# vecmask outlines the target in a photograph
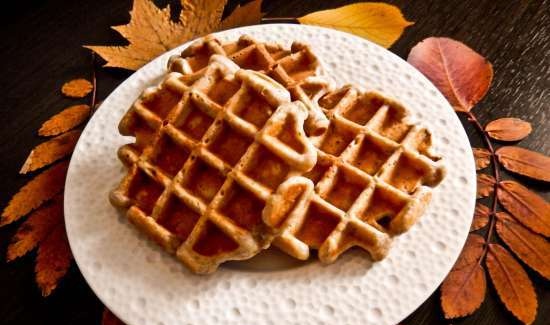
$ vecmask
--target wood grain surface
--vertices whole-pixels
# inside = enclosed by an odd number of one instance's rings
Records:
[[[80,102],[63,98],[59,93],[60,86],[67,80],[77,77],[89,77],[91,66],[89,52],[81,46],[87,44],[120,44],[125,41],[108,26],[127,23],[131,0],[112,1],[26,0],[4,5],[1,11],[1,27],[0,88],[3,94],[0,103],[0,206],[4,207],[9,199],[29,177],[18,176],[18,170],[32,147],[41,142],[36,132],[43,121],[63,108]],[[405,58],[413,45],[429,36],[447,36],[464,42],[493,62],[495,73],[494,83],[485,99],[474,110],[483,124],[499,117],[519,117],[532,123],[534,132],[518,145],[550,155],[550,0],[503,0],[499,1],[487,0],[402,0],[390,2],[401,8],[407,19],[415,22],[390,50]],[[102,305],[90,289],[75,265],[51,297],[43,300],[34,282],[34,253],[8,264],[4,260],[6,247],[20,222],[0,229],[0,324],[100,324]],[[486,301],[476,313],[468,318],[450,321],[443,318],[439,303],[439,291],[435,292],[421,307],[405,320],[402,324],[513,324],[517,323],[498,300],[493,287],[489,285]],[[270,17],[295,17],[317,10],[337,7],[351,1],[276,1],[264,0],[263,10]],[[550,283],[533,272],[528,272],[535,285],[539,300],[538,316],[535,324],[548,324],[550,317]],[[98,98],[103,99],[131,73],[119,70],[98,69]],[[548,184],[520,179],[549,200],[550,196]],[[479,134],[463,120],[473,146],[482,146]],[[239,1],[230,1],[230,8],[234,7]],[[517,177],[505,174],[506,179]],[[154,1],[161,5],[167,1]]]

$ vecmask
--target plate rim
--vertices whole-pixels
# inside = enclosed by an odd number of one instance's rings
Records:
[[[355,35],[337,30],[318,26],[284,23],[276,23],[274,24],[264,24],[247,26],[211,33],[217,35],[232,32],[239,32],[259,28],[283,26],[290,26],[293,28],[317,30],[325,30],[331,33],[342,34],[347,37],[351,37],[360,42],[367,42],[370,46],[374,46],[383,50],[385,54],[405,63],[414,69],[416,74],[415,78],[421,78],[425,82],[431,85],[444,100],[446,104],[446,108],[452,111],[454,117],[462,127],[461,130],[462,135],[469,143],[469,139],[461,121],[448,102],[435,85],[414,67],[401,57],[385,48],[373,42]],[[163,60],[171,54],[178,53],[195,41],[201,37],[197,37],[161,54],[134,72],[112,90],[101,104],[97,111],[101,108],[108,99],[117,95],[120,90],[129,86],[130,82],[146,70],[152,69],[160,60]],[[457,251],[459,252],[452,257],[453,263],[448,263],[447,271],[442,278],[431,282],[431,286],[426,290],[421,302],[405,314],[396,318],[396,323],[400,322],[411,314],[427,300],[440,285],[451,269],[462,250]],[[114,314],[128,325],[131,322],[115,310],[111,309],[107,300],[101,292],[89,278],[89,274],[83,270],[75,254],[73,254],[75,263],[86,282],[100,301]],[[68,212],[67,201],[64,199],[64,214],[65,226],[71,251],[74,252],[74,241],[76,240],[73,236],[67,221]],[[64,197],[67,193],[67,186],[70,182],[70,176],[74,171],[74,155],[70,161],[67,174],[64,191]],[[81,135],[85,135],[98,115],[94,114],[86,124]],[[470,172],[469,176],[475,178],[476,173],[473,156],[469,158]],[[468,230],[462,232],[461,249],[465,243],[469,233]],[[475,205],[475,197],[470,208],[471,216],[469,220],[471,222]],[[75,151],[82,143],[80,138],[75,147]],[[475,186],[469,186],[474,189],[475,194]]]

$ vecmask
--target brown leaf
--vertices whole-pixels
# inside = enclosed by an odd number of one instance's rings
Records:
[[[519,224],[510,216],[505,212],[499,212],[497,215],[498,221],[496,225],[497,232],[501,238],[516,255],[528,265],[544,277],[550,280],[550,243],[544,238]]]
[[[499,202],[503,205],[505,209],[513,215],[519,222],[536,232],[550,237],[550,204],[541,197],[515,181],[502,181],[499,185],[499,189],[497,194]]]
[[[479,262],[482,254],[485,243],[484,237],[474,234],[470,234],[460,255],[452,269],[442,284],[441,289],[441,304],[446,318],[451,318],[462,317],[470,314],[477,310],[483,301],[486,289],[486,283],[485,274]]]
[[[422,41],[413,47],[408,57],[408,62],[414,66],[428,78],[444,95],[456,111],[467,112],[471,110],[475,104],[483,98],[488,90],[493,77],[493,71],[492,66],[486,59],[464,44],[453,39],[437,37],[431,37]]]
[[[237,27],[249,25],[259,24],[263,15],[261,11],[262,0],[254,0],[242,6],[238,5],[230,15],[225,19],[221,23],[220,29],[224,30]]]
[[[74,130],[60,135],[45,142],[40,144],[31,151],[20,171],[21,174],[25,174],[48,165],[71,154],[80,136],[81,132],[78,130]]]
[[[335,29],[356,35],[365,38],[382,46],[388,48],[401,36],[405,28],[415,23],[406,20],[398,7],[389,4],[376,2],[362,2],[343,6],[338,8],[314,12],[298,18],[297,19],[301,24],[312,25]]]
[[[490,164],[491,154],[487,149],[481,148],[472,148],[475,160],[476,168],[476,170],[480,170],[487,167]]]
[[[3,211],[0,221],[0,226],[8,224],[16,220],[37,208],[43,203],[52,198],[62,190],[64,186],[66,174],[68,166],[68,161],[62,161],[51,167],[35,177],[26,184],[13,196],[8,205]]]
[[[483,204],[479,203],[477,203],[475,208],[473,220],[470,228],[470,232],[478,230],[484,227],[488,224],[491,211],[488,207]]]
[[[468,266],[473,263],[477,263],[482,254],[483,249],[485,244],[485,240],[482,236],[475,234],[469,234],[465,244],[462,251],[454,265],[452,270],[458,270]]]
[[[39,245],[35,268],[36,277],[36,281],[40,288],[43,296],[48,296],[57,286],[60,280],[66,273],[70,265],[72,259],[72,255],[67,238],[64,224],[60,222]]]
[[[75,105],[68,107],[59,113],[53,116],[42,125],[38,132],[39,135],[44,136],[52,136],[57,135],[70,130],[85,121],[89,117],[90,113],[90,109],[89,105]]]
[[[525,324],[531,324],[536,317],[537,311],[537,298],[532,284],[526,272],[522,267],[505,248],[497,244],[490,244],[486,262],[491,279],[500,298],[509,311],[517,318]]]
[[[93,90],[93,86],[91,82],[82,78],[78,78],[80,79],[75,79],[65,83],[61,89],[62,94],[68,97],[75,98],[82,98],[86,96]]]
[[[172,21],[170,17],[170,6],[160,10],[151,0],[134,0],[133,6],[130,12],[130,22],[125,25],[111,27],[121,34],[130,44],[126,46],[83,46],[95,52],[107,61],[105,67],[116,67],[131,70],[136,70],[157,56],[195,37],[207,34],[215,30],[219,27],[226,0],[182,0],[182,8],[178,22]]]
[[[28,218],[18,229],[15,235],[12,237],[11,242],[7,250],[7,261],[11,261],[26,254],[28,252],[36,247],[49,233],[53,228],[63,220],[63,196],[59,194],[48,204],[44,205],[32,213]]]
[[[478,174],[477,177],[477,199],[481,198],[486,197],[492,194],[494,190],[494,186],[496,182],[495,178],[493,176],[485,174]]]
[[[491,138],[498,140],[505,141],[517,141],[521,140],[531,133],[532,129],[530,123],[522,120],[518,118],[502,118],[492,121],[486,125],[485,130]]]
[[[109,309],[105,307],[103,312],[102,319],[102,325],[125,325],[125,323],[123,322],[112,313]]]
[[[550,158],[542,154],[526,149],[514,146],[506,146],[498,149],[496,152],[499,161],[507,170],[542,181],[550,182]]]

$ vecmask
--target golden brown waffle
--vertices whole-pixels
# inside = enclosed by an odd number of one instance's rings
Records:
[[[210,57],[215,54],[224,56],[236,63],[239,67],[264,73],[277,81],[290,91],[293,100],[299,100],[309,109],[309,115],[305,126],[307,135],[320,135],[325,131],[328,125],[328,120],[316,103],[319,97],[328,91],[329,83],[317,75],[320,70],[320,63],[308,45],[298,42],[294,42],[289,51],[279,44],[259,42],[247,35],[241,36],[238,41],[223,44],[212,35],[208,35],[188,47],[179,55],[171,57],[168,64],[169,70],[186,74],[192,74],[206,68]]]
[[[214,55],[206,69],[200,74],[184,75],[173,72],[157,87],[145,91],[122,120],[119,127],[123,134],[136,136],[136,143],[120,147],[119,157],[128,168],[128,173],[111,195],[112,204],[126,210],[128,218],[169,252],[174,254],[195,273],[209,273],[215,271],[219,264],[228,260],[248,259],[270,244],[271,238],[262,221],[262,212],[269,197],[288,178],[310,170],[316,162],[316,150],[306,137],[302,127],[309,111],[299,102],[290,102],[290,95],[286,89],[271,79],[255,71],[240,69],[226,58]]]
[[[321,98],[320,103],[331,123],[324,134],[311,140],[317,148],[318,157],[316,166],[303,177],[296,177],[286,183],[293,189],[281,188],[281,192],[271,197],[267,205],[264,221],[279,235],[273,243],[287,253],[299,259],[308,259],[311,249],[318,249],[319,260],[328,263],[333,262],[341,253],[354,246],[359,246],[368,251],[375,261],[387,256],[392,236],[407,231],[423,212],[431,197],[432,188],[443,179],[445,171],[438,158],[430,152],[431,144],[431,135],[427,130],[406,122],[406,111],[402,106],[376,93],[360,93],[352,87],[346,87]]]

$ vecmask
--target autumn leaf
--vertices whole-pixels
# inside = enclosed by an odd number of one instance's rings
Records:
[[[481,198],[489,196],[493,192],[496,181],[494,177],[490,175],[484,174],[478,174],[477,177],[477,198]]]
[[[224,30],[227,29],[250,25],[259,24],[263,15],[261,11],[262,0],[254,0],[242,6],[238,5],[230,15],[225,19],[221,22],[220,29]]]
[[[498,149],[496,153],[499,161],[507,170],[529,177],[539,180],[550,182],[550,158],[542,154],[526,149],[514,146],[506,146]]]
[[[536,317],[537,309],[537,298],[532,284],[526,272],[522,267],[505,248],[497,244],[490,244],[486,262],[491,279],[500,298],[509,311],[517,318],[525,324],[531,324]]]
[[[48,296],[57,286],[60,279],[66,274],[71,262],[72,256],[66,234],[64,224],[60,222],[39,245],[35,268],[36,277],[36,281],[40,288],[43,296]]]
[[[59,113],[53,116],[45,122],[42,125],[38,132],[39,135],[44,136],[54,136],[70,130],[77,126],[83,122],[89,117],[90,113],[90,107],[87,105],[74,105],[69,107],[68,107]]]
[[[482,148],[472,148],[473,153],[475,158],[476,170],[480,170],[487,167],[490,164],[491,152],[486,149]]]
[[[66,173],[68,166],[68,161],[62,161],[51,167],[40,174],[26,184],[13,196],[8,205],[3,211],[0,221],[0,227],[17,220],[31,211],[37,208],[43,203],[54,197],[57,193],[61,192],[64,186]]]
[[[513,215],[519,222],[536,232],[550,237],[550,204],[542,198],[515,181],[501,181],[499,184],[499,189],[497,195],[499,201],[505,209]]]
[[[478,309],[484,299],[486,290],[486,284],[485,273],[479,262],[482,254],[485,242],[482,236],[470,234],[467,240],[464,248],[453,268],[444,281],[441,287],[441,305],[446,318],[451,318],[462,317],[471,314]]]
[[[111,27],[118,32],[130,43],[126,46],[83,46],[95,52],[107,61],[105,67],[116,67],[131,70],[136,70],[157,56],[197,36],[207,34],[219,27],[221,17],[226,0],[182,0],[182,10],[177,23],[170,19],[170,6],[160,10],[151,0],[134,0],[133,7],[130,13],[130,22],[126,25]]]
[[[43,240],[53,228],[63,220],[63,197],[59,193],[51,202],[42,206],[33,212],[18,229],[16,233],[12,238],[7,250],[7,261],[11,261],[26,254],[28,252],[37,246],[39,242]]]
[[[86,96],[93,90],[93,86],[91,82],[85,79],[79,78],[81,79],[75,79],[65,83],[61,89],[62,94],[68,97],[75,98],[82,98]]]
[[[470,232],[478,230],[484,227],[488,224],[489,220],[489,216],[491,212],[489,208],[483,204],[477,202],[474,213],[474,217],[470,228]]]
[[[125,323],[123,322],[112,313],[109,309],[105,307],[103,312],[102,319],[102,325],[125,325]]]
[[[498,212],[497,217],[498,221],[496,225],[497,232],[500,237],[515,254],[528,265],[544,277],[550,280],[550,243],[541,236],[524,227],[513,219],[505,212]]]
[[[477,103],[484,97],[488,90],[493,77],[493,72],[492,65],[483,57],[463,43],[447,38],[431,37],[422,41],[413,47],[407,59],[409,63],[415,67],[427,77],[444,95],[456,111],[465,112],[469,112],[473,107]]]
[[[521,140],[527,136],[532,131],[531,124],[518,118],[501,118],[496,120],[492,121],[486,125],[485,130],[490,137],[497,140],[506,141],[517,141]]]
[[[20,171],[21,174],[25,174],[48,165],[71,154],[80,136],[81,132],[79,130],[75,130],[60,135],[46,142],[40,144],[31,151]]]
[[[414,24],[405,19],[400,9],[392,5],[382,3],[364,2],[344,6],[334,9],[318,11],[296,19],[302,24],[313,25],[335,29],[360,36],[376,43],[388,49],[401,35],[406,27]]]

